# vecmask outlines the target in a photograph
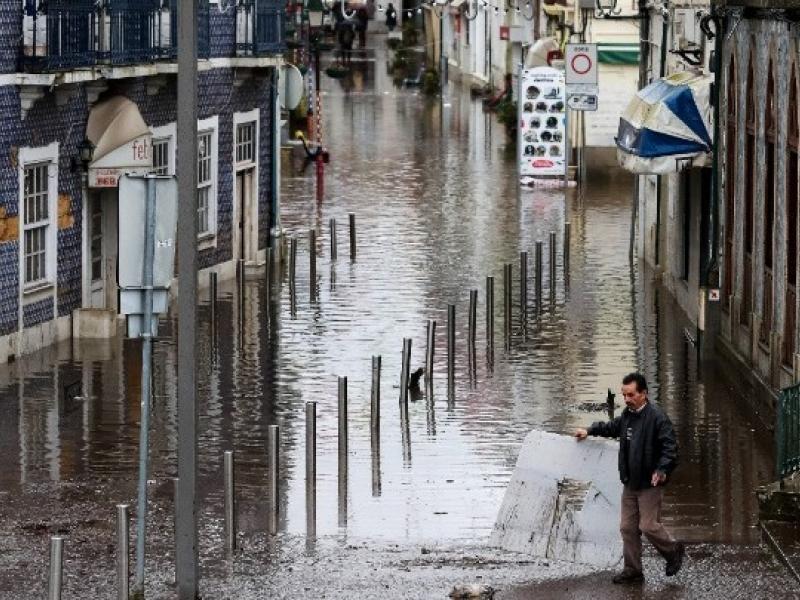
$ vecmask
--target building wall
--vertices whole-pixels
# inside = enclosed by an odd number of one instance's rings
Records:
[[[733,226],[733,291],[730,308],[723,316],[722,337],[738,357],[751,366],[762,381],[772,388],[777,388],[788,384],[798,376],[798,358],[796,353],[793,366],[782,366],[781,347],[785,314],[786,268],[786,241],[789,227],[798,228],[798,223],[786,223],[786,175],[789,84],[793,66],[797,69],[800,58],[794,32],[782,21],[730,19],[730,29],[723,53],[722,67],[724,76],[720,111],[723,119],[720,129],[724,135],[727,128],[727,111],[729,103],[736,102],[738,107],[735,140],[723,135],[719,154],[721,187],[720,220],[720,239],[724,241],[726,229]],[[775,87],[774,97],[777,132],[774,168],[773,288],[772,313],[772,330],[765,343],[759,341],[759,331],[765,314],[764,273],[765,258],[764,247],[765,195],[767,177],[765,116],[767,80],[771,60]],[[744,237],[745,233],[745,190],[746,172],[754,175],[754,225],[752,283],[752,312],[742,315],[742,301],[745,291]],[[755,156],[748,156],[745,148],[747,95],[750,89],[755,90],[756,123]],[[738,167],[734,181],[727,179],[726,161],[727,147],[734,143]],[[725,198],[729,186],[734,186],[734,224],[726,223]],[[727,91],[727,72],[734,57],[737,78],[735,98],[729,97]],[[748,62],[752,52],[754,60],[754,82],[748,81]],[[722,272],[721,279],[725,277],[725,244],[720,244]],[[795,328],[794,335],[796,349],[800,332]],[[788,308],[798,315],[798,306]]]

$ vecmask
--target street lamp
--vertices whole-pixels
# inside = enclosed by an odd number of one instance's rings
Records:
[[[78,151],[79,159],[83,167],[84,171],[87,171],[89,166],[93,160],[95,147],[93,143],[85,137],[84,140],[79,143],[77,147]]]

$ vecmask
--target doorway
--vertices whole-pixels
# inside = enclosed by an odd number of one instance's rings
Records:
[[[117,191],[114,189],[92,190],[89,195],[88,220],[88,245],[89,307],[118,311],[117,293],[118,223]]]
[[[256,203],[255,182],[256,167],[249,167],[236,171],[236,177],[237,213],[238,227],[236,228],[237,238],[234,243],[236,258],[244,259],[247,263],[255,263],[257,259],[258,237],[258,208]]]

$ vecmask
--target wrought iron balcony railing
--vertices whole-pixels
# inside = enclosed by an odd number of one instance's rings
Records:
[[[285,49],[285,25],[284,4],[275,0],[239,0],[237,5],[236,44],[236,51],[238,56],[261,56],[267,54],[282,53]]]
[[[98,65],[132,65],[173,58],[177,53],[177,0],[108,0],[96,2],[92,0],[27,0],[23,17],[23,44],[20,62],[23,70],[46,72],[91,67]],[[198,0],[198,53],[201,58],[208,58],[210,45],[209,6],[207,0]]]

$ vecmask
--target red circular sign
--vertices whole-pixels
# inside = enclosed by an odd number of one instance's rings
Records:
[[[592,61],[589,55],[582,53],[578,53],[573,56],[571,60],[571,67],[574,72],[579,75],[585,75],[592,69]]]

